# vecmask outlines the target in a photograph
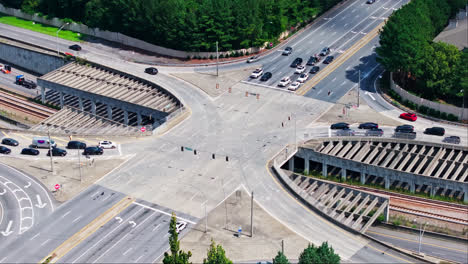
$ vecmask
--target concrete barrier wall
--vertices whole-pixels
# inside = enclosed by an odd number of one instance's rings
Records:
[[[448,114],[452,114],[456,116],[461,120],[468,120],[468,108],[464,108],[462,113],[462,108],[450,105],[442,104],[435,102],[430,101],[411,94],[402,88],[395,84],[392,78],[390,78],[390,88],[402,97],[402,99],[410,101],[416,104],[426,106],[435,110],[439,110],[440,112],[444,112]]]
[[[4,43],[0,43],[0,59],[7,62],[31,71],[41,74],[45,74],[61,67],[67,63],[64,59],[58,56],[54,56],[15,46]]]

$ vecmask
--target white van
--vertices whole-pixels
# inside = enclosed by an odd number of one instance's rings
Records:
[[[32,141],[32,147],[35,148],[49,148],[49,138],[47,137],[34,137]],[[51,140],[50,144],[52,148],[56,147],[56,142],[55,144],[54,140]]]

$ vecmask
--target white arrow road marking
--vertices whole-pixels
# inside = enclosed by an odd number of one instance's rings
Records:
[[[133,229],[136,225],[136,223],[134,221],[129,221],[128,223],[132,225]]]
[[[37,204],[34,205],[39,208],[43,208],[48,204],[46,203],[42,203],[40,195],[36,195],[37,201],[38,201]]]
[[[372,98],[370,99],[376,100],[370,93],[366,91],[365,94],[369,96],[370,97]]]
[[[343,81],[340,86],[342,86],[346,84],[346,81]]]
[[[7,226],[6,230],[1,232],[3,236],[8,236],[12,233],[14,232],[12,231],[10,231],[12,223],[14,222],[10,220]]]
[[[6,189],[2,189],[4,190],[1,192],[0,191],[0,195],[4,195],[6,193]]]
[[[26,189],[30,187],[31,186],[31,182],[27,182],[29,183],[23,187],[26,188]]]
[[[118,222],[119,223],[120,223],[124,220],[120,217],[115,217],[115,218]]]

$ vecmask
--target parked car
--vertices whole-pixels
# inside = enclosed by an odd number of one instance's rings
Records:
[[[304,72],[306,68],[306,67],[302,65],[298,65],[295,71],[296,74],[300,74]]]
[[[12,151],[8,148],[4,146],[0,146],[0,154],[10,154],[11,152]]]
[[[414,130],[414,126],[410,125],[408,125],[404,124],[406,125],[401,125],[396,127],[395,130],[395,132],[404,132],[408,133],[409,132],[413,132]]]
[[[116,148],[116,144],[110,141],[99,141],[98,146],[103,149],[114,149]]]
[[[260,81],[267,81],[272,77],[272,73],[271,72],[268,72],[264,73],[260,79]]]
[[[424,134],[434,135],[443,136],[445,135],[445,129],[441,127],[432,127],[430,128],[426,128],[424,132]]]
[[[327,56],[325,60],[323,62],[324,64],[328,64],[332,62],[334,60],[334,56]]]
[[[103,153],[103,149],[99,147],[94,147],[95,146],[91,147],[86,147],[84,150],[83,154],[86,155],[102,155]]]
[[[292,47],[286,47],[283,52],[282,55],[290,55],[291,54],[293,50]]]
[[[370,122],[368,122],[360,124],[358,128],[361,129],[367,129],[378,128],[378,124]]]
[[[179,233],[186,228],[187,224],[186,222],[182,221],[177,221],[176,224],[176,232]]]
[[[330,49],[329,47],[325,47],[321,50],[320,55],[321,56],[328,56],[326,55],[330,54]]]
[[[145,73],[152,75],[156,75],[158,72],[159,71],[155,68],[153,67],[149,67],[145,69]]]
[[[319,56],[313,55],[315,56],[310,56],[310,57],[307,62],[306,64],[310,66],[311,66],[320,61],[320,56]]]
[[[417,118],[416,114],[410,113],[401,113],[399,117],[406,120],[411,121],[413,122],[417,120]]]
[[[247,63],[252,63],[258,61],[260,59],[259,55],[257,55],[250,57],[247,61]]]
[[[57,144],[56,143],[54,140],[50,140],[50,143],[48,137],[34,137],[32,140],[32,144],[30,145],[34,148],[47,148],[52,147],[52,148],[56,147]]]
[[[260,77],[263,73],[263,68],[258,68],[254,70],[250,76],[250,78],[256,78]]]
[[[460,144],[461,140],[460,137],[456,136],[447,136],[449,137],[445,137],[443,140],[443,142],[455,144]]]
[[[393,136],[397,138],[411,139],[415,139],[416,137],[416,132],[412,131],[410,132],[395,132]]]
[[[2,144],[12,146],[18,146],[19,144],[20,143],[16,140],[12,138],[3,138],[2,140]]]
[[[382,129],[376,128],[371,128],[366,131],[365,136],[370,136],[379,137],[383,136],[384,132]]]
[[[40,151],[39,153],[39,150],[32,148],[23,148],[21,152],[21,154],[26,155],[39,155]]]
[[[76,44],[69,46],[69,49],[77,51],[81,51],[82,50],[81,46],[80,46]]]
[[[67,148],[70,149],[84,149],[86,148],[86,144],[82,142],[78,141],[69,141],[67,145]]]
[[[297,68],[297,66],[302,64],[303,61],[302,58],[298,58],[300,57],[296,58],[291,64],[290,67],[293,68]]]
[[[292,91],[296,91],[299,87],[301,84],[300,82],[296,81],[292,83],[288,88],[288,90]]]
[[[302,73],[297,80],[298,82],[303,83],[306,81],[307,81],[307,80],[309,76],[307,73]]]
[[[355,135],[355,131],[349,128],[343,128],[345,129],[338,130],[336,131],[336,135],[339,136],[353,136]]]
[[[349,124],[342,122],[338,123],[332,124],[330,128],[333,129],[340,129],[349,128]]]
[[[62,156],[62,157],[67,155],[67,151],[66,150],[55,147],[53,148],[52,149],[52,156]],[[47,156],[50,156],[50,149],[47,154]]]
[[[289,77],[283,77],[280,81],[278,85],[278,86],[283,87],[285,87],[291,83],[291,81]]]
[[[314,66],[310,69],[309,73],[315,74],[316,73],[320,70],[319,66]]]

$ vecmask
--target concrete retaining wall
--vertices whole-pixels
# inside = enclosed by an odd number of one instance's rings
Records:
[[[41,74],[45,74],[61,67],[67,63],[62,57],[49,55],[4,43],[0,43],[0,59],[7,62],[31,71]]]
[[[462,113],[462,108],[450,105],[442,104],[430,101],[411,94],[394,83],[393,78],[390,78],[390,85],[391,89],[401,96],[402,99],[410,101],[416,104],[426,106],[435,110],[439,110],[440,112],[444,112],[448,114],[452,114],[456,116],[461,120],[468,120],[468,108],[464,108]]]

